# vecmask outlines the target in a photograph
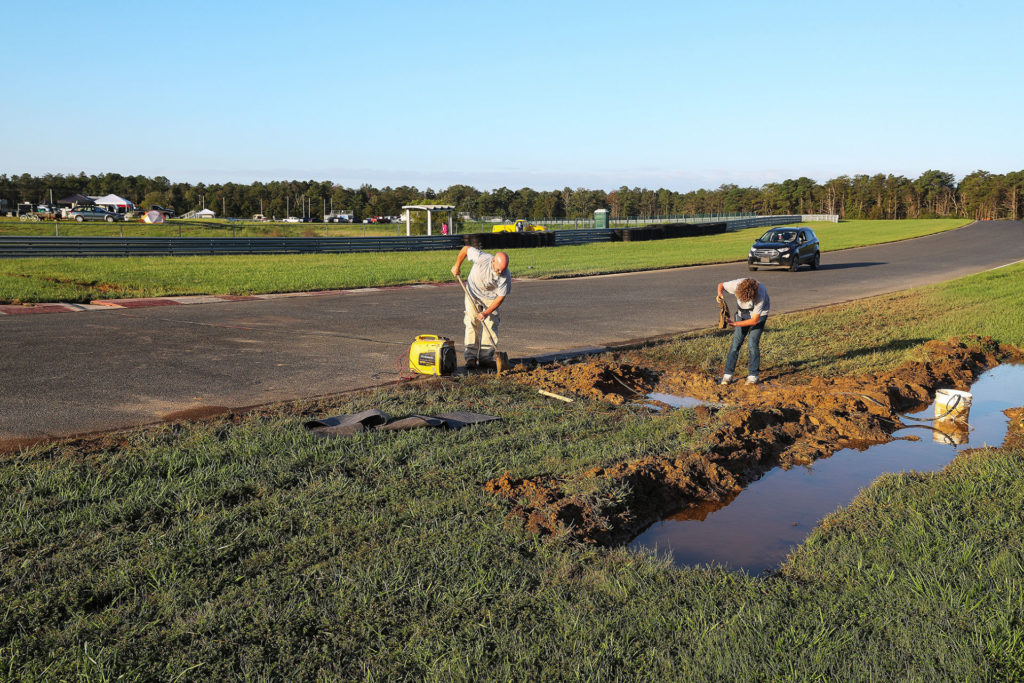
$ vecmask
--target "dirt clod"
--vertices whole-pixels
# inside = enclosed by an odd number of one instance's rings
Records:
[[[1004,413],[1009,419],[1008,429],[1004,441],[1003,446],[1007,448],[1024,448],[1024,407],[1018,407],[1005,410]]]
[[[650,392],[657,382],[657,373],[628,364],[584,362],[552,366],[543,366],[530,371],[512,375],[515,380],[544,390],[562,394],[568,394],[601,400],[620,405]]]

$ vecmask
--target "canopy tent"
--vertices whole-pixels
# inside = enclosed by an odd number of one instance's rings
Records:
[[[67,205],[72,206],[85,205],[90,206],[95,205],[94,200],[90,197],[80,193],[76,193],[57,201],[57,205]]]
[[[110,208],[110,210],[116,211],[120,209],[127,210],[134,208],[134,204],[128,200],[121,197],[115,194],[110,194],[100,197],[92,197],[96,205]]]
[[[209,209],[203,209],[195,213],[197,218],[213,218],[217,215],[215,212]]]
[[[426,212],[427,216],[427,235],[432,235],[432,215],[434,211],[448,212],[448,225],[453,226],[453,213],[456,207],[453,205],[445,205],[437,204],[435,205],[405,205],[401,207],[405,212],[407,236],[411,235],[411,210],[421,210]]]

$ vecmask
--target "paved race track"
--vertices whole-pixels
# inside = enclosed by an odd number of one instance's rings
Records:
[[[178,411],[208,406],[240,407],[280,400],[329,394],[393,381],[408,370],[398,367],[416,333],[437,333],[461,341],[461,290],[454,285],[267,300],[40,315],[0,316],[0,440],[66,435],[146,424]],[[500,347],[516,358],[668,334],[709,326],[718,321],[714,295],[717,282],[749,274],[744,263],[559,280],[516,282],[503,310]],[[960,277],[1024,259],[1024,222],[993,221],[914,240],[823,254],[819,271],[759,271],[755,276],[769,287],[774,314],[864,297]]]

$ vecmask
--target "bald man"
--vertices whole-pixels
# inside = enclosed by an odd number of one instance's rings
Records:
[[[508,268],[508,255],[502,251],[492,255],[470,246],[463,246],[451,270],[452,274],[458,278],[463,262],[468,258],[473,264],[465,283],[470,295],[483,306],[484,310],[479,312],[470,298],[466,296],[464,322],[465,326],[464,351],[466,369],[470,369],[482,365],[493,366],[495,349],[492,340],[497,341],[497,330],[500,320],[497,312],[511,288],[511,278]],[[481,328],[485,324],[492,333],[488,336]]]

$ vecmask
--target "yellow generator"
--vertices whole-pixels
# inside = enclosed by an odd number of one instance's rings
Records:
[[[451,339],[434,335],[418,335],[412,345],[409,354],[410,369],[416,373],[428,375],[452,375],[457,369],[457,357],[453,341]]]

